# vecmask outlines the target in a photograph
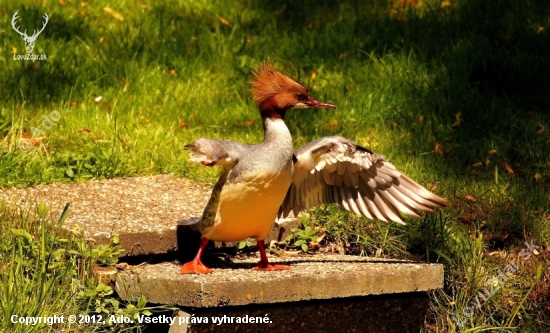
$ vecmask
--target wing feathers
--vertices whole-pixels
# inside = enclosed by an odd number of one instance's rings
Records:
[[[278,214],[285,217],[292,211],[296,214],[306,209],[322,204],[336,203],[346,209],[369,218],[376,218],[387,222],[391,221],[404,224],[401,213],[417,218],[422,218],[416,211],[435,212],[431,207],[440,208],[447,206],[448,201],[434,194],[398,171],[393,164],[386,161],[383,157],[355,144],[351,141],[341,137],[335,136],[318,139],[301,147],[296,152],[297,160],[293,182]]]
[[[365,201],[362,197],[358,197],[357,200],[358,207],[359,207],[361,211],[361,215],[365,216],[371,219],[374,219],[367,207]]]
[[[254,150],[253,145],[249,145],[227,140],[216,140],[201,138],[199,138],[192,143],[184,146],[183,150],[191,150],[189,156],[191,161],[204,164],[208,166],[221,165],[227,168],[232,168],[243,155]]]
[[[422,217],[416,213],[411,207],[401,202],[391,195],[389,194],[387,190],[382,190],[378,193],[391,205],[392,205],[407,215],[418,218]]]

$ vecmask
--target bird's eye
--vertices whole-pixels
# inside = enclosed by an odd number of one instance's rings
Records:
[[[301,93],[299,93],[295,96],[300,100],[304,100],[307,99],[305,95]]]

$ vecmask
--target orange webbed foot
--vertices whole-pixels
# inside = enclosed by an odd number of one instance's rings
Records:
[[[203,237],[197,254],[193,261],[187,263],[183,265],[180,269],[180,274],[206,274],[214,272],[204,265],[201,260],[201,256],[204,249],[208,243],[208,238]]]
[[[286,265],[274,265],[268,264],[264,265],[261,261],[255,268],[254,266],[254,270],[268,271],[283,270],[291,270],[291,267]]]
[[[284,265],[273,265],[269,264],[267,256],[265,250],[265,245],[263,240],[258,240],[257,243],[258,247],[260,251],[261,259],[257,266],[253,269],[258,270],[266,271],[283,270],[291,270],[290,266]]]
[[[192,261],[183,265],[180,269],[180,274],[206,274],[211,273],[214,271],[205,266],[202,262],[198,261]]]

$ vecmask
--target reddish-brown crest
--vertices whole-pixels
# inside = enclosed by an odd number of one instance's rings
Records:
[[[283,100],[289,99],[290,100],[285,102],[291,102],[291,100],[295,100],[294,92],[298,92],[303,94],[309,96],[307,89],[300,83],[273,69],[269,60],[264,64],[259,66],[259,67],[254,73],[254,77],[249,81],[252,85],[251,91],[254,101],[257,103],[261,110],[265,110],[269,108],[284,108],[285,106]]]

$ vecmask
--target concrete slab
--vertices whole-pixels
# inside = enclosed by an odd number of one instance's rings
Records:
[[[276,271],[268,272],[252,270],[258,259],[237,260],[215,264],[204,262],[214,269],[214,273],[205,275],[180,275],[179,270],[180,266],[173,263],[165,263],[135,267],[117,274],[116,291],[123,300],[135,300],[143,293],[151,303],[176,305],[201,308],[255,304],[263,304],[339,298],[424,291],[441,288],[443,284],[443,266],[438,264],[428,264],[405,261],[334,255],[317,255],[299,257],[269,258],[274,262],[285,263],[293,268],[289,271]]]
[[[131,178],[118,178],[100,181],[92,181],[80,184],[56,184],[40,185],[22,189],[12,188],[0,189],[0,198],[9,204],[25,208],[44,202],[58,217],[67,202],[71,203],[69,214],[64,227],[70,230],[77,227],[82,231],[85,237],[94,239],[99,243],[107,243],[113,233],[119,232],[121,245],[126,251],[122,256],[161,254],[177,250],[177,240],[176,231],[179,220],[198,220],[210,196],[211,184],[199,184],[174,175],[157,175]]]
[[[21,207],[24,211],[42,202],[49,207],[56,220],[59,216],[67,202],[71,204],[68,216],[64,226],[68,230],[78,229],[87,238],[93,239],[98,243],[107,243],[114,232],[119,233],[122,248],[126,250],[121,256],[132,256],[162,254],[177,251],[182,244],[179,224],[198,221],[210,196],[212,184],[194,182],[174,175],[157,175],[131,178],[121,178],[77,184],[59,184],[39,185],[23,189],[13,188],[0,189],[0,199],[11,205]],[[267,241],[283,239],[289,234],[291,228],[299,226],[296,219],[287,219],[275,225]],[[232,247],[234,243],[222,244],[218,242],[217,247]]]

